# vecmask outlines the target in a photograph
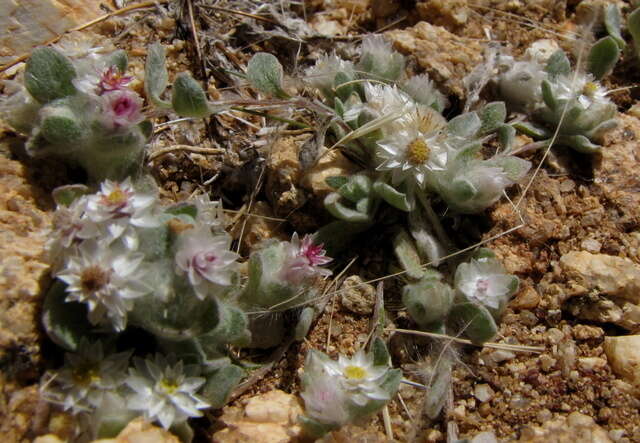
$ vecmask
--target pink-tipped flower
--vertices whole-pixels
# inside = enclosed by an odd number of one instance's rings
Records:
[[[101,95],[103,112],[103,121],[108,128],[115,130],[122,128],[127,128],[143,121],[144,117],[141,111],[143,103],[142,99],[134,92],[129,90],[122,90],[118,89]]]
[[[316,275],[325,276],[331,275],[332,271],[319,267],[332,261],[332,258],[326,257],[326,252],[323,248],[323,244],[317,245],[313,243],[313,238],[307,234],[300,242],[298,234],[294,232],[291,242],[285,245],[285,250],[286,258],[283,267],[281,277],[293,284],[299,284],[311,277]]]
[[[120,72],[119,68],[113,65],[103,72],[98,83],[98,95],[102,95],[105,93],[114,91],[118,90],[122,90],[126,89],[127,84],[131,82],[132,78],[131,76],[125,76]]]
[[[175,258],[177,269],[180,274],[187,274],[190,281],[198,298],[205,299],[217,287],[229,286],[232,282],[232,278],[237,266],[236,260],[240,257],[235,253],[229,250],[231,239],[229,235],[225,233],[213,235],[209,228],[194,228],[182,233],[178,241],[178,248]]]

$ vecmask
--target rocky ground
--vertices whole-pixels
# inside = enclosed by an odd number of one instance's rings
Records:
[[[543,442],[640,442],[640,334],[640,283],[640,179],[636,171],[640,154],[640,112],[633,107],[639,92],[632,89],[613,94],[621,112],[619,127],[608,135],[601,155],[593,160],[553,149],[540,170],[482,216],[463,218],[449,228],[460,247],[499,236],[487,244],[499,255],[508,271],[521,277],[521,289],[512,300],[502,322],[497,342],[543,347],[541,354],[449,344],[457,360],[447,412],[432,422],[422,413],[429,392],[405,384],[389,406],[392,435],[398,441],[451,441],[456,436],[477,442],[510,441]],[[260,50],[277,54],[291,78],[289,88],[301,89],[295,77],[324,50],[333,48],[348,56],[360,34],[382,29],[395,47],[409,57],[409,70],[428,73],[452,101],[452,110],[459,109],[466,93],[461,79],[480,63],[488,42],[503,43],[517,56],[535,39],[552,39],[567,50],[580,51],[571,37],[584,14],[586,1],[475,1],[314,0],[288,10],[266,3],[263,21],[206,7],[205,2],[193,1],[195,20],[190,21],[188,11],[173,5],[141,10],[107,20],[74,37],[99,41],[107,37],[117,46],[130,50],[137,89],[141,89],[143,59],[148,43],[159,38],[168,48],[171,75],[188,68],[205,84],[211,97],[248,96],[252,92],[216,67],[241,71],[252,54]],[[149,152],[149,166],[161,184],[166,200],[182,200],[198,189],[224,199],[225,206],[239,210],[232,233],[242,244],[243,255],[262,239],[315,229],[328,220],[319,203],[328,190],[323,177],[354,171],[355,166],[339,153],[325,158],[310,171],[303,172],[297,157],[312,132],[271,126],[260,117],[231,113],[213,117],[209,122],[186,122],[158,127]],[[0,148],[0,377],[0,441],[23,442],[48,433],[39,443],[51,443],[69,436],[71,420],[39,399],[37,382],[44,370],[60,362],[38,326],[41,294],[50,282],[44,248],[53,213],[48,194],[54,186],[72,181],[74,171],[49,172],[52,168],[21,156],[20,140],[5,128]],[[302,409],[297,394],[300,373],[307,349],[316,348],[334,355],[354,352],[368,337],[376,287],[361,282],[387,274],[389,257],[383,256],[385,232],[374,232],[369,244],[355,246],[351,257],[358,257],[335,286],[326,288],[325,309],[306,341],[290,346],[267,373],[223,409],[197,421],[197,441],[297,442],[301,435],[295,419]],[[392,333],[394,328],[411,326],[400,306],[396,280],[383,281],[394,362],[414,381],[425,382],[420,370],[432,343]],[[327,441],[386,441],[381,415],[357,426],[349,426],[327,437]],[[622,60],[608,81],[612,88],[637,84],[637,60]],[[173,441],[169,435],[133,422],[117,441],[132,441],[139,432],[151,441]],[[167,147],[184,146],[226,148],[224,154],[195,153],[183,148],[167,151]],[[232,10],[253,10],[250,2],[230,1],[220,5]],[[314,123],[311,115],[295,110],[297,120]],[[530,156],[536,166],[542,160],[542,152]],[[241,216],[243,211],[274,219]],[[499,235],[522,223],[522,227],[507,235]],[[529,179],[533,185],[523,194]]]

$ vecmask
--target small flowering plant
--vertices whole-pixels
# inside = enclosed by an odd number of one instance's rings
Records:
[[[126,52],[121,50],[107,53],[100,48],[78,48],[67,45],[59,48],[45,47],[36,48],[26,64],[23,81],[13,81],[7,88],[13,92],[0,103],[0,116],[19,132],[28,136],[26,147],[29,154],[35,157],[57,157],[72,165],[79,166],[86,170],[90,182],[94,184],[106,179],[119,180],[138,175],[141,169],[145,145],[152,131],[152,125],[143,112],[144,99],[131,88],[133,76],[127,74],[128,60]],[[209,105],[204,92],[197,82],[186,73],[179,74],[173,86],[172,102],[162,100],[161,95],[167,85],[167,73],[164,64],[164,49],[158,43],[150,47],[145,73],[145,87],[149,102],[161,110],[173,111],[180,115],[190,117],[203,117],[217,111]]]
[[[588,73],[578,69],[573,71],[565,53],[560,50],[549,57],[544,67],[537,61],[514,61],[509,57],[504,58],[503,72],[498,79],[499,90],[508,103],[516,110],[523,111],[530,115],[536,123],[520,122],[513,125],[520,131],[540,142],[536,146],[547,146],[553,136],[557,132],[557,143],[587,154],[598,152],[603,135],[617,126],[616,116],[617,112],[616,106],[608,97],[608,91],[598,82],[612,70],[619,57],[620,50],[614,38],[609,36],[595,43],[588,57]]]
[[[441,333],[463,334],[476,343],[483,343],[493,338],[497,332],[497,325],[511,296],[517,292],[520,283],[516,276],[508,274],[490,249],[479,249],[468,261],[460,263],[456,269],[453,284],[449,284],[438,271],[429,270],[411,281],[403,288],[403,303],[412,319],[423,330]]]
[[[251,316],[251,328],[254,332],[252,345],[256,347],[270,347],[280,342],[285,334],[285,319],[280,313],[299,307],[305,307],[296,320],[299,331],[295,335],[300,338],[304,337],[310,324],[313,309],[311,301],[317,295],[314,285],[317,279],[331,275],[331,271],[323,267],[333,260],[327,256],[322,244],[317,242],[312,236],[307,235],[301,239],[295,232],[290,242],[282,241],[267,242],[260,250],[252,254],[249,260],[249,278],[238,300],[246,311],[256,313]]]
[[[43,324],[50,338],[69,353],[64,367],[46,378],[48,399],[82,416],[90,436],[110,436],[137,412],[169,429],[188,427],[187,418],[200,416],[205,408],[223,406],[232,390],[247,373],[244,364],[230,358],[229,345],[241,347],[271,347],[280,344],[288,333],[298,339],[304,337],[315,314],[312,301],[317,283],[332,273],[324,267],[332,260],[313,236],[293,234],[291,241],[271,241],[250,256],[247,277],[241,273],[238,254],[231,250],[231,236],[224,230],[225,221],[220,204],[202,196],[192,201],[166,206],[159,203],[156,192],[147,180],[106,180],[92,190],[84,185],[65,186],[53,192],[58,205],[54,233],[48,247],[56,281],[45,297]],[[135,359],[127,377],[125,371],[133,349],[106,357],[100,341],[90,347],[84,339],[116,341],[119,334],[126,333],[132,326],[154,338],[156,356],[147,360]],[[288,331],[283,311],[290,311],[286,321],[295,320],[295,330]]]
[[[373,341],[372,349],[367,353],[361,350],[351,358],[340,355],[337,362],[317,350],[312,350],[308,353],[302,378],[302,397],[305,403],[306,415],[301,418],[301,422],[307,434],[312,437],[317,438],[344,425],[375,413],[394,397],[398,389],[402,374],[400,370],[391,368],[389,355],[383,341],[378,338]]]

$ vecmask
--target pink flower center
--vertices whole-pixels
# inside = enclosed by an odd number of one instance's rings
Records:
[[[130,98],[126,96],[121,96],[112,104],[112,108],[114,112],[117,117],[128,116],[135,112],[137,108],[136,104]]]
[[[476,284],[476,288],[478,292],[482,294],[486,294],[489,288],[489,280],[486,278],[479,278]]]
[[[325,251],[323,248],[324,244],[315,245],[313,244],[310,236],[305,236],[305,238],[303,239],[300,247],[299,256],[305,258],[310,266],[316,266],[323,265],[331,261],[331,259],[325,256]]]
[[[132,194],[131,190],[123,189],[118,186],[107,194],[102,194],[100,201],[102,205],[106,206],[111,214],[115,216],[123,216],[130,215],[123,210],[129,205],[130,198]]]
[[[99,95],[112,91],[117,90],[124,89],[128,83],[133,79],[129,76],[124,76],[120,73],[119,69],[115,66],[111,66],[103,73],[100,80],[98,85],[99,89]]]
[[[203,251],[205,252],[200,252],[194,255],[191,261],[191,266],[201,275],[205,274],[210,268],[218,259],[217,255],[213,252],[209,251]]]

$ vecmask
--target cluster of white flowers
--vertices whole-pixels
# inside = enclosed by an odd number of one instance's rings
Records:
[[[77,415],[86,416],[88,422],[92,422],[92,414],[107,415],[114,412],[120,415],[124,412],[141,413],[150,421],[157,421],[166,429],[183,422],[189,418],[202,416],[201,410],[210,407],[208,403],[198,396],[197,392],[205,382],[204,378],[188,375],[199,370],[194,366],[185,366],[182,361],[176,361],[172,356],[166,358],[158,354],[151,358],[143,359],[134,357],[134,367],[129,367],[130,351],[108,355],[104,354],[101,342],[91,343],[83,339],[76,353],[68,353],[65,357],[65,364],[60,370],[47,373],[41,389],[44,398]],[[109,411],[113,408],[123,409],[126,411]]]
[[[154,195],[138,193],[128,179],[121,183],[106,180],[97,194],[79,196],[68,206],[60,206],[56,212],[54,234],[48,245],[57,277],[67,284],[67,301],[87,303],[89,320],[93,324],[111,324],[117,332],[126,328],[127,312],[132,309],[134,299],[150,293],[153,289],[147,281],[143,254],[137,251],[139,244],[138,229],[158,226],[155,210],[156,199]]]

